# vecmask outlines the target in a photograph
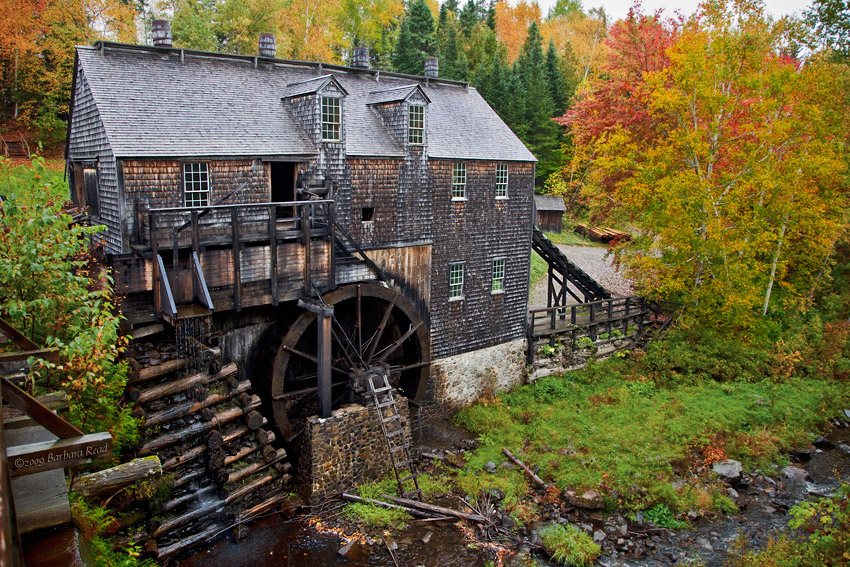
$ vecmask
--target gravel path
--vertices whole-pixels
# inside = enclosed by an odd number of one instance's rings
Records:
[[[567,258],[578,266],[615,296],[625,296],[633,294],[631,284],[622,273],[617,271],[613,263],[613,256],[607,256],[608,248],[600,246],[564,245],[558,244],[558,248],[565,254]],[[547,300],[547,277],[539,281],[530,292],[529,309],[545,308]]]

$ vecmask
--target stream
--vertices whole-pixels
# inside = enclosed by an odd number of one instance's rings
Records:
[[[786,511],[799,501],[834,491],[839,485],[839,478],[850,479],[850,427],[834,429],[817,447],[795,454],[801,462],[763,474],[746,475],[731,484],[729,493],[740,509],[738,513],[714,519],[695,519],[692,529],[668,533],[640,534],[644,524],[615,515],[603,518],[599,514],[576,511],[570,521],[586,524],[603,544],[604,552],[597,563],[603,567],[660,567],[687,563],[698,558],[706,567],[723,567],[729,545],[743,532],[753,548],[762,547],[772,533],[786,528],[789,517]],[[473,544],[455,525],[436,522],[411,521],[407,529],[389,536],[370,529],[371,537],[354,539],[344,556],[340,553],[355,531],[345,527],[322,531],[304,520],[284,520],[277,513],[252,523],[250,538],[240,545],[224,537],[180,560],[167,563],[179,567],[315,567],[486,567],[500,564],[496,547]],[[53,532],[23,539],[27,567],[57,566],[83,567],[75,529],[67,527]],[[462,432],[441,430],[425,436],[423,450],[448,450],[451,446],[470,445]],[[511,567],[547,566],[551,563],[522,549],[518,554],[504,554],[504,565]],[[534,532],[525,534],[534,541]]]

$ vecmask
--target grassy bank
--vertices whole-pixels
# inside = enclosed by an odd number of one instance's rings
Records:
[[[538,510],[528,497],[530,482],[521,471],[503,467],[487,473],[487,463],[503,463],[502,448],[508,448],[536,468],[543,479],[561,489],[600,491],[609,510],[650,510],[662,505],[675,516],[691,510],[703,513],[734,510],[734,505],[709,472],[712,463],[729,458],[740,460],[748,470],[759,468],[769,473],[772,466],[784,464],[787,450],[803,445],[850,401],[844,374],[838,370],[847,360],[839,347],[831,362],[815,352],[769,352],[752,345],[735,349],[712,336],[702,345],[697,338],[678,333],[665,342],[655,343],[646,356],[616,359],[595,363],[582,371],[552,376],[463,410],[455,420],[479,437],[481,445],[454,478],[456,485],[470,496],[492,487],[506,492],[506,506],[520,523],[532,520]],[[817,358],[817,364],[806,364],[808,357]]]

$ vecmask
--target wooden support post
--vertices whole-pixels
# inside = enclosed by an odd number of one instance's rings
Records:
[[[336,276],[335,253],[335,211],[333,203],[329,203],[326,205],[327,209],[327,218],[329,234],[329,244],[328,248],[329,258],[329,274],[328,289],[336,289]]]
[[[241,250],[238,220],[238,208],[234,206],[231,210],[232,240],[233,270],[234,302],[234,310],[238,312],[242,309],[241,269]]]
[[[160,315],[162,311],[160,291],[161,289],[161,274],[158,261],[158,246],[155,235],[155,213],[149,212],[149,235],[152,254],[153,288],[154,310],[157,321],[161,319]]]
[[[12,498],[10,476],[6,454],[6,450],[3,426],[3,420],[0,418],[0,565],[12,567],[19,567],[23,565],[20,540],[17,528],[15,508]],[[2,390],[0,390],[0,406],[3,398]]]
[[[589,332],[591,340],[596,341],[597,337],[595,321],[595,307],[593,302],[589,304],[590,311],[589,322],[590,320]]]
[[[192,211],[191,217],[192,229],[192,244],[193,250],[196,255],[200,256],[199,229],[199,213],[196,211]]]
[[[270,260],[270,286],[272,301],[272,305],[278,306],[278,265],[276,215],[276,205],[269,205],[268,212],[269,217],[268,221]]]
[[[172,268],[176,271],[179,267],[179,230],[176,226],[173,230],[172,241]]]
[[[309,297],[312,295],[311,274],[312,269],[311,238],[311,229],[310,225],[311,221],[310,208],[308,203],[301,204],[300,218],[303,242],[304,250],[304,269],[303,273],[304,283],[304,290],[305,296]]]
[[[330,417],[332,408],[332,367],[331,354],[332,318],[334,313],[333,306],[321,304],[317,302],[302,299],[298,302],[299,306],[315,314],[317,318],[318,342],[317,364],[318,368],[318,411],[319,417],[324,418]]]
[[[608,299],[607,316],[607,332],[610,337],[612,330],[612,323],[611,321],[613,316],[612,313],[613,303],[614,299]]]

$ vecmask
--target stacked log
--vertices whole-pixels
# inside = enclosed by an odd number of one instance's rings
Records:
[[[593,241],[598,242],[610,243],[613,242],[626,241],[631,239],[631,235],[626,232],[607,227],[592,226],[583,224],[577,224],[574,231]]]
[[[148,343],[134,346],[126,397],[135,403],[134,413],[142,422],[140,455],[157,455],[161,461],[163,474],[173,476],[171,497],[160,506],[157,519],[138,529],[132,541],[142,546],[148,556],[164,559],[230,530],[231,525],[284,501],[291,490],[290,465],[263,413],[260,398],[252,393],[250,381],[239,379],[239,370],[235,364],[222,364],[219,349],[205,348],[199,362],[177,357],[177,348]],[[239,524],[238,536],[246,537],[245,527]]]

